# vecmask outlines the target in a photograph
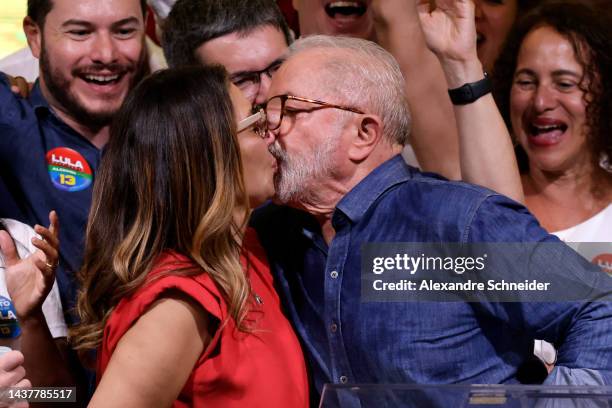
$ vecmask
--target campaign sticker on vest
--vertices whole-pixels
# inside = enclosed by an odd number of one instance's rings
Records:
[[[21,333],[21,330],[18,323],[15,309],[10,299],[0,295],[0,339],[10,339],[18,337]]]
[[[596,264],[598,266],[605,272],[612,276],[612,254],[606,253],[596,256],[592,261],[592,263]]]
[[[62,147],[53,149],[47,153],[46,158],[49,173],[51,180],[55,187],[61,190],[72,192],[84,190],[90,186],[92,182],[92,172],[88,163],[82,155],[73,149]]]

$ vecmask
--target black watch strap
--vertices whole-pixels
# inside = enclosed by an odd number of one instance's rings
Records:
[[[485,71],[484,78],[476,82],[471,83],[467,83],[458,88],[448,90],[449,95],[451,100],[454,105],[464,105],[472,103],[481,97],[491,92],[492,88],[491,82]]]

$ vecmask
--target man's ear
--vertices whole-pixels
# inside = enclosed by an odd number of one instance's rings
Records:
[[[292,0],[292,6],[294,10],[299,11],[299,7],[300,1],[298,0]]]
[[[23,29],[27,39],[28,44],[33,56],[40,59],[42,36],[42,30],[30,16],[26,16],[23,21]]]
[[[358,126],[357,131],[352,140],[348,153],[350,159],[356,161],[360,161],[365,159],[369,156],[376,146],[381,140],[383,136],[383,125],[381,119],[376,115],[367,114],[369,115],[361,115]]]

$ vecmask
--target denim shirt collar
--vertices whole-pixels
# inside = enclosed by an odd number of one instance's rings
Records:
[[[37,79],[30,93],[29,98],[30,103],[39,119],[47,118],[54,121],[55,125],[61,127],[63,131],[73,135],[77,138],[84,141],[88,144],[93,146],[90,141],[82,136],[78,131],[71,127],[60,118],[45,98],[42,92],[39,79]]]
[[[41,90],[40,81],[37,79],[30,93],[29,99],[32,105],[36,112],[38,112],[42,110],[47,111],[51,110],[49,105],[47,101],[44,97]]]
[[[376,168],[341,199],[336,208],[333,218],[337,218],[338,210],[342,212],[351,222],[356,223],[360,221],[363,216],[376,201],[381,196],[390,188],[413,178],[414,170],[409,166],[405,162],[401,155],[396,155]]]

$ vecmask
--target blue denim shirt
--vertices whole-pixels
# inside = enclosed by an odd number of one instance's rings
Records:
[[[329,246],[325,244],[318,225],[304,213],[285,208],[267,209],[256,216],[254,224],[266,249],[289,315],[303,343],[317,391],[321,392],[323,383],[516,383],[517,369],[533,351],[533,339],[538,338],[547,340],[560,347],[557,366],[569,369],[551,376],[557,382],[581,382],[571,369],[586,368],[601,383],[612,366],[612,309],[608,303],[521,303],[361,302],[360,249],[364,242],[522,242],[558,241],[543,229],[525,207],[507,198],[480,187],[458,182],[450,182],[407,166],[399,155],[381,165],[363,180],[338,203],[332,221],[336,234]],[[602,273],[595,284],[612,287],[612,280]],[[571,250],[560,244],[561,250]]]

